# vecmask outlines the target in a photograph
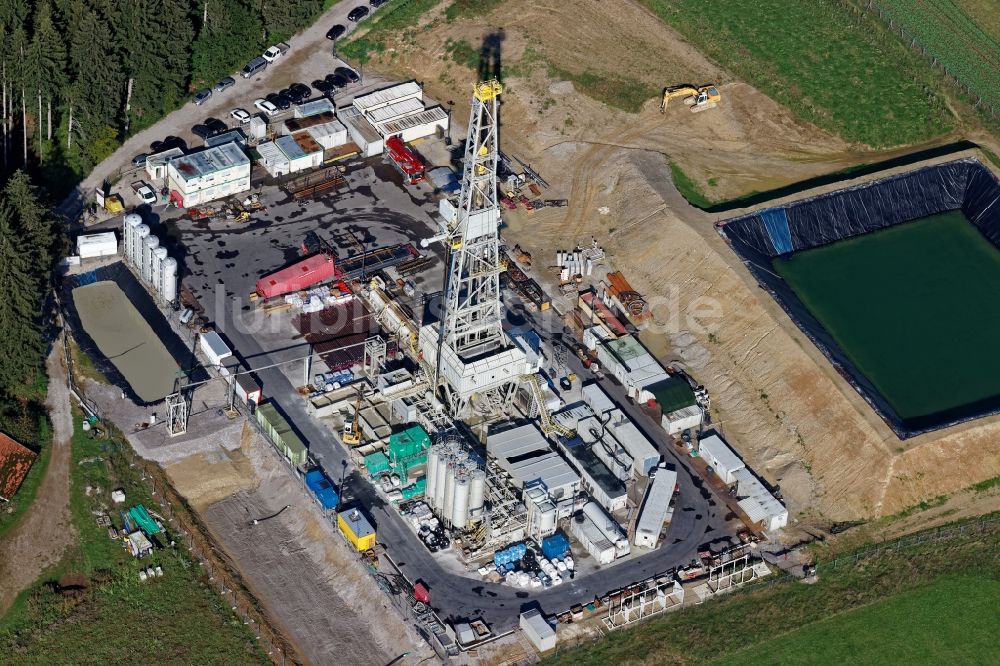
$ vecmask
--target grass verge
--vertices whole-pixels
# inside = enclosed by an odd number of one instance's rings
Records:
[[[547,664],[573,666],[646,663],[667,664],[691,664],[730,660],[738,654],[745,661],[759,652],[766,655],[773,640],[776,650],[787,649],[781,637],[811,626],[823,629],[823,623],[846,617],[843,624],[830,624],[825,634],[839,641],[850,640],[854,611],[886,604],[884,611],[893,615],[869,628],[857,639],[876,641],[913,641],[915,645],[926,639],[917,635],[925,624],[941,619],[938,614],[949,609],[964,614],[981,612],[982,598],[967,599],[967,580],[977,580],[986,596],[1000,584],[1000,530],[993,528],[956,535],[943,542],[930,540],[902,549],[832,567],[820,566],[820,580],[812,586],[790,581],[752,589],[638,624],[631,630],[613,632],[594,644],[569,649],[546,660]],[[991,639],[997,611],[994,604],[980,620],[964,626],[967,634],[961,642],[937,644],[934,650],[909,660],[915,663],[970,663],[963,660],[965,642],[978,646],[977,663],[996,663],[1000,658],[1000,645]],[[753,663],[843,663],[850,651],[827,655],[825,660],[808,661],[812,652],[819,654],[824,646],[799,641],[793,647],[799,650],[786,659],[762,660]],[[912,593],[920,600],[928,599],[927,589],[940,591],[944,596],[932,605],[919,605],[919,622],[908,622]],[[883,661],[847,660],[853,663],[887,663]],[[954,629],[949,622],[944,630],[950,635]]]
[[[74,371],[84,378],[100,383],[106,384],[110,383],[106,377],[97,367],[92,358],[81,349],[75,341],[71,340],[70,345]]]
[[[414,27],[423,14],[440,4],[441,0],[397,0],[379,9],[366,23],[366,27],[348,37],[345,42],[339,44],[337,48],[339,55],[362,64],[369,63],[374,56],[380,55],[386,51],[386,39],[391,35],[396,35]]]
[[[549,65],[549,77],[571,81],[579,92],[608,106],[632,113],[637,113],[648,100],[657,96],[660,92],[655,87],[628,77],[600,74],[589,71],[575,73]]]
[[[671,160],[668,160],[672,180],[675,187],[686,200],[692,205],[698,208],[703,209],[708,208],[717,202],[709,199],[702,191],[699,185],[685,173],[677,163]]]
[[[952,130],[955,121],[945,105],[940,77],[930,71],[925,62],[873,17],[864,15],[835,0],[642,0],[643,4],[719,64],[789,108],[800,117],[849,140],[877,148],[923,142]]]
[[[79,413],[73,415],[76,426],[72,442],[71,518],[78,537],[61,562],[21,596],[0,623],[0,652],[20,664],[50,664],[55,655],[60,663],[140,663],[149,661],[154,650],[156,664],[263,664],[268,663],[250,633],[208,585],[196,562],[181,548],[170,547],[168,538],[163,539],[164,546],[142,561],[133,560],[119,541],[110,539],[105,528],[96,524],[93,511],[107,507],[115,523],[121,525],[116,509],[111,509],[110,490],[121,487],[126,491],[126,507],[141,503],[152,511],[156,506],[139,466],[133,465],[129,448],[117,438],[105,439],[81,429]],[[72,593],[60,592],[59,578],[71,573],[85,580],[85,587]],[[160,565],[165,575],[143,583],[138,579],[138,569]]]
[[[0,540],[16,526],[35,499],[49,463],[51,455],[51,446],[45,444],[23,482],[20,488],[11,501],[3,505],[0,514]]]

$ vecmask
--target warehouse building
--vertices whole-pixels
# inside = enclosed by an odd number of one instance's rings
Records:
[[[746,465],[717,434],[712,434],[698,442],[698,453],[705,461],[724,482],[731,485],[736,482],[736,472],[745,469]]]
[[[552,498],[558,499],[571,497],[577,493],[580,487],[580,477],[564,459],[551,449],[549,442],[538,428],[532,423],[497,432],[491,432],[487,439],[487,454],[495,458],[500,467],[511,475],[515,487],[522,488],[526,485],[540,484]]]
[[[226,144],[208,147],[195,152],[170,159],[166,164],[167,184],[170,191],[170,201],[182,208],[186,208],[249,191],[251,166],[250,160],[236,143],[231,142]]]
[[[634,539],[634,545],[652,549],[656,547],[665,523],[672,519],[673,509],[670,504],[674,494],[677,482],[677,473],[673,470],[661,468],[651,482],[636,527]]]
[[[689,429],[698,428],[703,422],[704,414],[689,383],[685,378],[678,375],[674,375],[646,387],[651,394],[661,410],[661,425],[669,435],[675,435]]]
[[[596,348],[598,359],[604,369],[613,376],[624,386],[629,397],[638,402],[647,402],[655,396],[646,388],[666,379],[670,376],[657,360],[634,336],[628,335],[616,339],[602,341]]]
[[[784,505],[769,492],[750,470],[744,468],[736,471],[733,475],[737,484],[737,495],[739,507],[744,511],[751,522],[759,524],[763,530],[768,531],[776,530],[786,526],[788,522],[788,512]]]

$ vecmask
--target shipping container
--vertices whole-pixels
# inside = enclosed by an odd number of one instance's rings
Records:
[[[357,508],[338,514],[338,527],[355,549],[360,552],[372,549],[375,545],[376,539],[375,531],[371,524]]]
[[[337,275],[336,264],[333,257],[325,253],[321,253],[301,260],[287,267],[274,272],[263,277],[257,281],[256,288],[258,294],[265,299],[305,290],[314,285],[334,279]]]
[[[307,448],[272,404],[264,403],[257,408],[256,415],[257,421],[272,443],[285,458],[294,465],[301,466],[307,463]]]
[[[201,350],[205,355],[208,361],[208,365],[216,367],[221,366],[226,359],[232,356],[232,352],[215,330],[200,334],[199,341],[199,346]]]
[[[339,502],[339,497],[331,482],[319,468],[308,471],[305,477],[305,481],[307,486],[317,498],[323,509],[329,510],[335,508]]]

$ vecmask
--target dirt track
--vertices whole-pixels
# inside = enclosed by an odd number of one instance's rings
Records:
[[[35,500],[17,525],[0,543],[0,616],[5,614],[20,592],[29,586],[48,568],[59,562],[67,546],[73,543],[75,533],[69,513],[69,497],[71,454],[71,440],[73,429],[69,395],[66,383],[66,370],[63,364],[61,340],[57,340],[47,360],[47,370],[49,378],[47,403],[53,427],[51,458]]]

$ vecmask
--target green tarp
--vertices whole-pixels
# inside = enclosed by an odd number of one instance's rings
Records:
[[[412,458],[421,454],[430,447],[431,443],[430,437],[420,425],[414,424],[403,430],[390,435],[388,447],[389,457],[394,467]]]
[[[646,390],[653,394],[656,401],[665,414],[696,404],[694,393],[686,379],[680,376],[676,375],[669,378],[645,387]]]
[[[152,536],[160,533],[161,529],[154,519],[148,512],[143,505],[137,505],[128,510],[129,518],[148,536]]]

